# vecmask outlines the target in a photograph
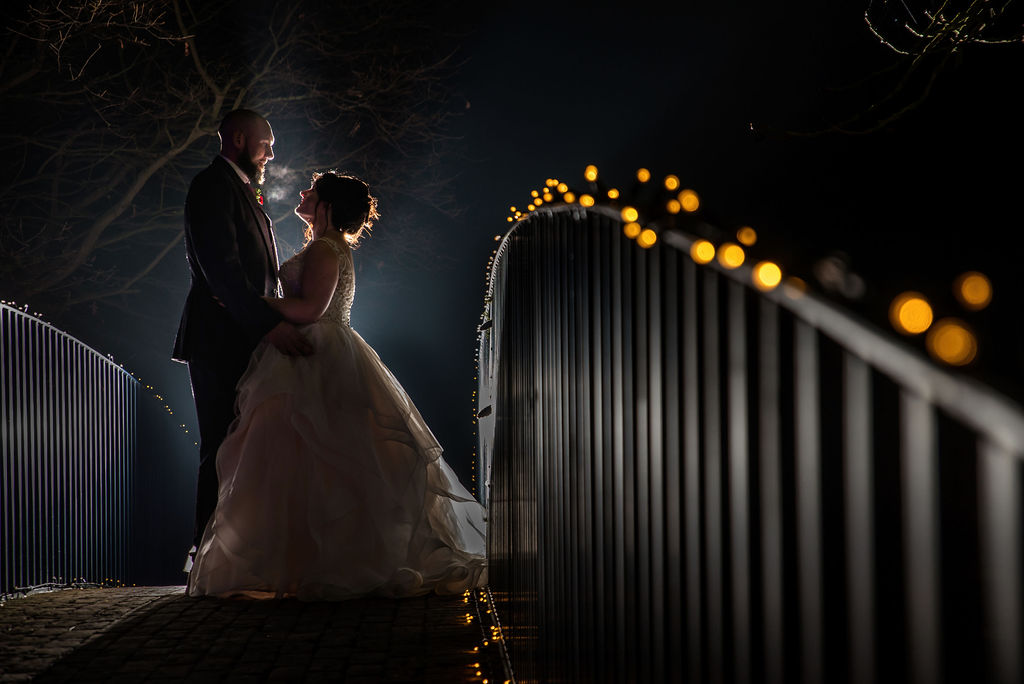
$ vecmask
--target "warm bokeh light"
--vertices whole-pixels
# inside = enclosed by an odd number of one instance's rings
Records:
[[[576,199],[575,195],[571,192],[565,192],[563,195],[563,200],[569,204],[574,203]]]
[[[568,190],[568,185],[564,183],[558,183],[557,188],[558,192],[562,193],[566,193]]]
[[[724,243],[718,251],[718,261],[724,267],[730,269],[736,268],[743,264],[745,257],[744,250],[740,246],[733,243]]]
[[[515,206],[510,206],[510,212],[516,212],[517,210]]]
[[[639,168],[636,175],[639,182],[644,183],[648,182],[650,180],[651,174],[649,170],[645,168]]]
[[[783,286],[784,293],[791,299],[798,299],[804,296],[808,289],[806,282],[801,278],[794,276],[790,276],[786,280]]]
[[[742,244],[749,247],[755,244],[757,240],[757,234],[755,230],[748,226],[743,226],[737,232],[737,240]]]
[[[592,165],[588,165],[585,170],[584,176],[587,180],[592,182],[597,180],[598,174],[598,170],[596,166]]]
[[[671,174],[666,176],[664,180],[664,184],[665,188],[671,191],[674,191],[679,188],[680,184],[679,178],[676,176]]]
[[[956,319],[948,318],[937,322],[927,334],[926,343],[928,350],[934,358],[953,366],[963,366],[973,361],[977,354],[977,341],[975,336],[964,323]]]
[[[534,200],[534,203],[537,207],[545,202],[540,198],[539,197]]]
[[[534,204],[529,204],[527,208],[528,208],[529,211],[534,211],[536,207],[535,206]]]
[[[637,209],[631,206],[624,206],[620,212],[623,221],[630,222],[634,222],[638,220],[639,215]]]
[[[509,222],[513,222],[514,220],[512,216],[508,216],[510,217],[507,217],[507,221]]]
[[[595,200],[590,194],[584,194],[579,197],[579,202],[582,206],[589,207],[595,205]]]
[[[678,198],[681,205],[684,210],[691,213],[697,211],[700,205],[700,201],[696,192],[690,189],[684,189],[679,193]]]
[[[756,287],[763,291],[768,291],[774,289],[780,284],[782,277],[782,273],[780,267],[775,263],[768,261],[764,261],[755,265],[752,272],[753,281]]]
[[[681,210],[681,204],[675,199],[671,199],[666,203],[666,207],[667,211],[671,214],[678,214]]]
[[[655,231],[651,229],[644,229],[637,238],[637,243],[643,248],[649,248],[655,244],[657,240],[657,235]]]
[[[932,308],[922,294],[915,292],[904,292],[896,297],[891,304],[889,312],[890,321],[894,328],[902,333],[914,335],[922,333],[931,326],[933,319]]]
[[[632,222],[624,224],[623,231],[626,237],[633,239],[637,238],[641,234],[642,230],[640,225],[635,222]]]
[[[500,235],[495,235],[494,238],[495,241],[500,241],[502,236]]]
[[[991,282],[988,277],[979,272],[972,271],[959,275],[954,284],[954,291],[957,298],[964,307],[973,311],[984,309],[991,301],[993,294]]]
[[[617,199],[620,195],[619,189],[614,188],[610,188],[607,192],[607,196],[611,199]]]
[[[706,264],[713,260],[715,255],[715,247],[711,242],[702,239],[698,239],[691,244],[690,251],[691,258],[696,262],[700,264]]]
[[[555,187],[558,183],[559,182],[555,179],[550,179],[550,178],[546,180],[546,186],[549,187]]]
[[[539,196],[540,194],[537,190],[533,190],[532,192],[531,190],[531,196],[535,198]]]

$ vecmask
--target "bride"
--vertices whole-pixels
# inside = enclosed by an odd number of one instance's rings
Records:
[[[398,597],[428,593],[458,593],[486,582],[484,511],[441,456],[441,447],[396,378],[349,323],[355,285],[352,251],[379,213],[366,184],[357,178],[329,172],[315,174],[295,213],[307,223],[307,245],[279,269],[285,298],[268,300],[288,321],[305,325],[303,331],[316,350],[311,356],[285,356],[266,343],[257,348],[237,388],[236,419],[216,458],[220,489],[216,510],[205,529],[188,582],[188,594],[338,600],[371,594]]]

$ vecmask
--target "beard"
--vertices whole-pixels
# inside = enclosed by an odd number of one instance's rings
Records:
[[[252,158],[248,150],[243,150],[236,162],[238,166],[249,178],[254,185],[262,185],[265,179],[265,166],[260,168]]]

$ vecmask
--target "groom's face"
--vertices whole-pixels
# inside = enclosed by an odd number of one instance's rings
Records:
[[[238,165],[250,178],[256,185],[262,185],[265,178],[265,168],[267,163],[274,158],[273,145],[275,141],[272,129],[269,123],[265,120],[251,123],[246,132],[244,146],[239,155]]]

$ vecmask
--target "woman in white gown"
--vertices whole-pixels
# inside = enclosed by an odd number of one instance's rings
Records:
[[[311,356],[286,356],[267,343],[259,346],[238,386],[237,417],[217,456],[219,495],[216,511],[207,525],[188,582],[188,594],[340,600],[370,594],[398,597],[428,593],[458,593],[486,582],[484,509],[466,490],[441,456],[442,450],[405,391],[368,344],[349,325],[355,285],[352,249],[377,216],[375,200],[362,180],[329,172],[316,175],[295,212],[308,223],[306,246],[279,269],[285,298],[268,301],[292,322],[300,324],[316,351]]]

